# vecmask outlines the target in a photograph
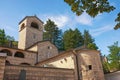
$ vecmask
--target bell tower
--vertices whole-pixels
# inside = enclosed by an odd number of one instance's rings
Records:
[[[20,20],[19,27],[19,38],[18,47],[19,49],[23,49],[24,50],[28,48],[39,41],[42,41],[43,39],[43,23],[38,17],[34,16],[26,16],[21,22]]]

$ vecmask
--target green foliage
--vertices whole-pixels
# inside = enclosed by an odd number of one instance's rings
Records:
[[[71,10],[79,16],[80,15],[84,12],[85,12],[92,17],[96,17],[98,14],[106,12],[108,13],[114,10],[115,8],[115,7],[110,5],[108,1],[109,0],[64,0],[64,2],[66,2],[71,8]],[[120,28],[120,13],[118,13],[118,15],[116,19],[115,20],[117,23],[114,28],[116,30]]]
[[[80,31],[77,29],[74,30],[70,29],[64,32],[63,36],[62,33],[61,29],[60,31],[59,29],[55,23],[49,19],[48,20],[44,26],[45,31],[44,32],[44,37],[43,35],[44,39],[44,40],[48,40],[57,46],[59,50],[66,50],[79,47],[85,45],[87,45],[88,48],[97,50],[98,48],[94,42],[94,38],[93,40],[92,37],[89,33],[90,32],[86,30],[85,29],[84,34],[83,36]]]
[[[4,45],[5,43],[6,38],[5,40],[5,34],[4,30],[0,29],[0,45]]]
[[[88,30],[84,30],[84,36],[83,34],[84,40],[84,45],[88,45],[89,43],[93,43],[94,42],[94,38],[93,40],[92,37],[89,32]]]
[[[107,62],[102,62],[103,68],[104,73],[109,73],[110,72],[109,63]]]
[[[86,46],[90,49],[97,50],[98,48],[96,44],[94,43],[90,43]]]
[[[64,0],[64,2],[65,2],[70,6],[72,11],[76,13],[76,15],[80,15],[84,12],[85,12],[91,16],[91,17],[95,17],[96,16],[100,13],[106,12],[109,13],[109,12],[114,10],[116,8],[114,6],[110,6],[109,2],[107,1],[109,0]]]
[[[14,39],[15,38],[8,35],[6,35],[4,29],[2,29],[4,30],[0,29],[0,45],[3,46],[9,46],[11,41],[14,42],[15,42]],[[17,44],[17,43],[16,42],[16,44]]]
[[[74,30],[70,29],[68,30],[66,30],[63,35],[63,44],[62,42],[64,49],[64,50],[68,50],[74,48],[75,48],[85,45],[90,49],[94,49],[97,50],[98,48],[94,42],[94,40],[90,34],[89,35],[89,31],[85,30],[84,33],[84,35],[82,35],[82,33],[77,29]]]
[[[57,33],[58,35],[58,30],[57,32],[58,28],[55,26],[57,26],[54,22],[49,19],[48,20],[44,26],[45,31],[44,34],[44,40],[50,40],[53,44],[54,42],[54,38],[55,40]]]
[[[63,36],[64,48],[66,50],[73,48],[75,48],[83,45],[83,38],[81,32],[77,29],[74,30],[70,29],[66,31],[65,31]]]
[[[118,46],[118,42],[115,42],[114,44],[108,47],[109,49],[110,54],[108,56],[109,63],[111,71],[112,70],[120,70],[120,47]]]
[[[18,41],[14,41],[12,42],[13,46],[13,47],[17,48],[18,44]]]
[[[57,49],[62,49],[62,40],[61,42],[62,38],[62,31],[60,30],[59,29],[55,23],[49,19],[48,20],[44,26],[45,31],[44,32],[43,36],[44,40],[48,40],[54,44],[59,48]]]
[[[84,40],[84,45],[88,47],[86,48],[97,50],[98,48],[96,44],[95,45],[94,40],[90,34],[89,31],[85,30],[84,31],[84,36],[83,34]]]
[[[118,15],[116,19],[115,20],[117,23],[114,28],[116,31],[119,27],[120,29],[120,13],[118,13]]]

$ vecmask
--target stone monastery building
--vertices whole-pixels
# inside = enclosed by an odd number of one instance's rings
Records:
[[[18,48],[13,48],[0,46],[0,80],[104,80],[104,76],[100,58],[100,52],[95,50],[91,50],[84,47],[74,49],[67,51],[66,51],[59,53],[57,47],[50,42],[48,41],[43,41],[43,23],[38,17],[34,16],[26,16],[19,24],[19,37]]]

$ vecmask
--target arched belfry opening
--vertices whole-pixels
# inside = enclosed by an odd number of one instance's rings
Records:
[[[38,29],[39,29],[39,27],[37,23],[36,22],[32,22],[31,25],[31,27]]]
[[[21,26],[20,30],[23,30],[25,28],[25,24],[23,23]]]

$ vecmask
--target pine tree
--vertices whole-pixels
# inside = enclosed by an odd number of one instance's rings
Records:
[[[84,36],[83,34],[84,40],[84,46],[85,46],[90,49],[94,49],[97,50],[98,48],[96,44],[95,45],[94,40],[90,34],[89,31],[85,30],[84,31]]]
[[[79,47],[83,45],[83,38],[81,32],[77,29],[74,30],[70,29],[66,31],[65,31],[63,36],[64,48],[66,50],[74,48]]]
[[[45,31],[44,34],[44,40],[48,40],[53,43],[54,43],[55,40],[54,40],[56,36],[54,35],[57,35],[57,29],[59,29],[55,26],[57,26],[54,22],[49,19],[48,20],[44,26]]]
[[[49,19],[48,20],[44,26],[45,31],[44,32],[43,36],[44,40],[48,40],[52,43],[58,47],[58,49],[62,49],[61,46],[62,48],[62,44],[59,42],[63,42],[61,41],[62,39],[62,32],[57,26],[54,22]]]

